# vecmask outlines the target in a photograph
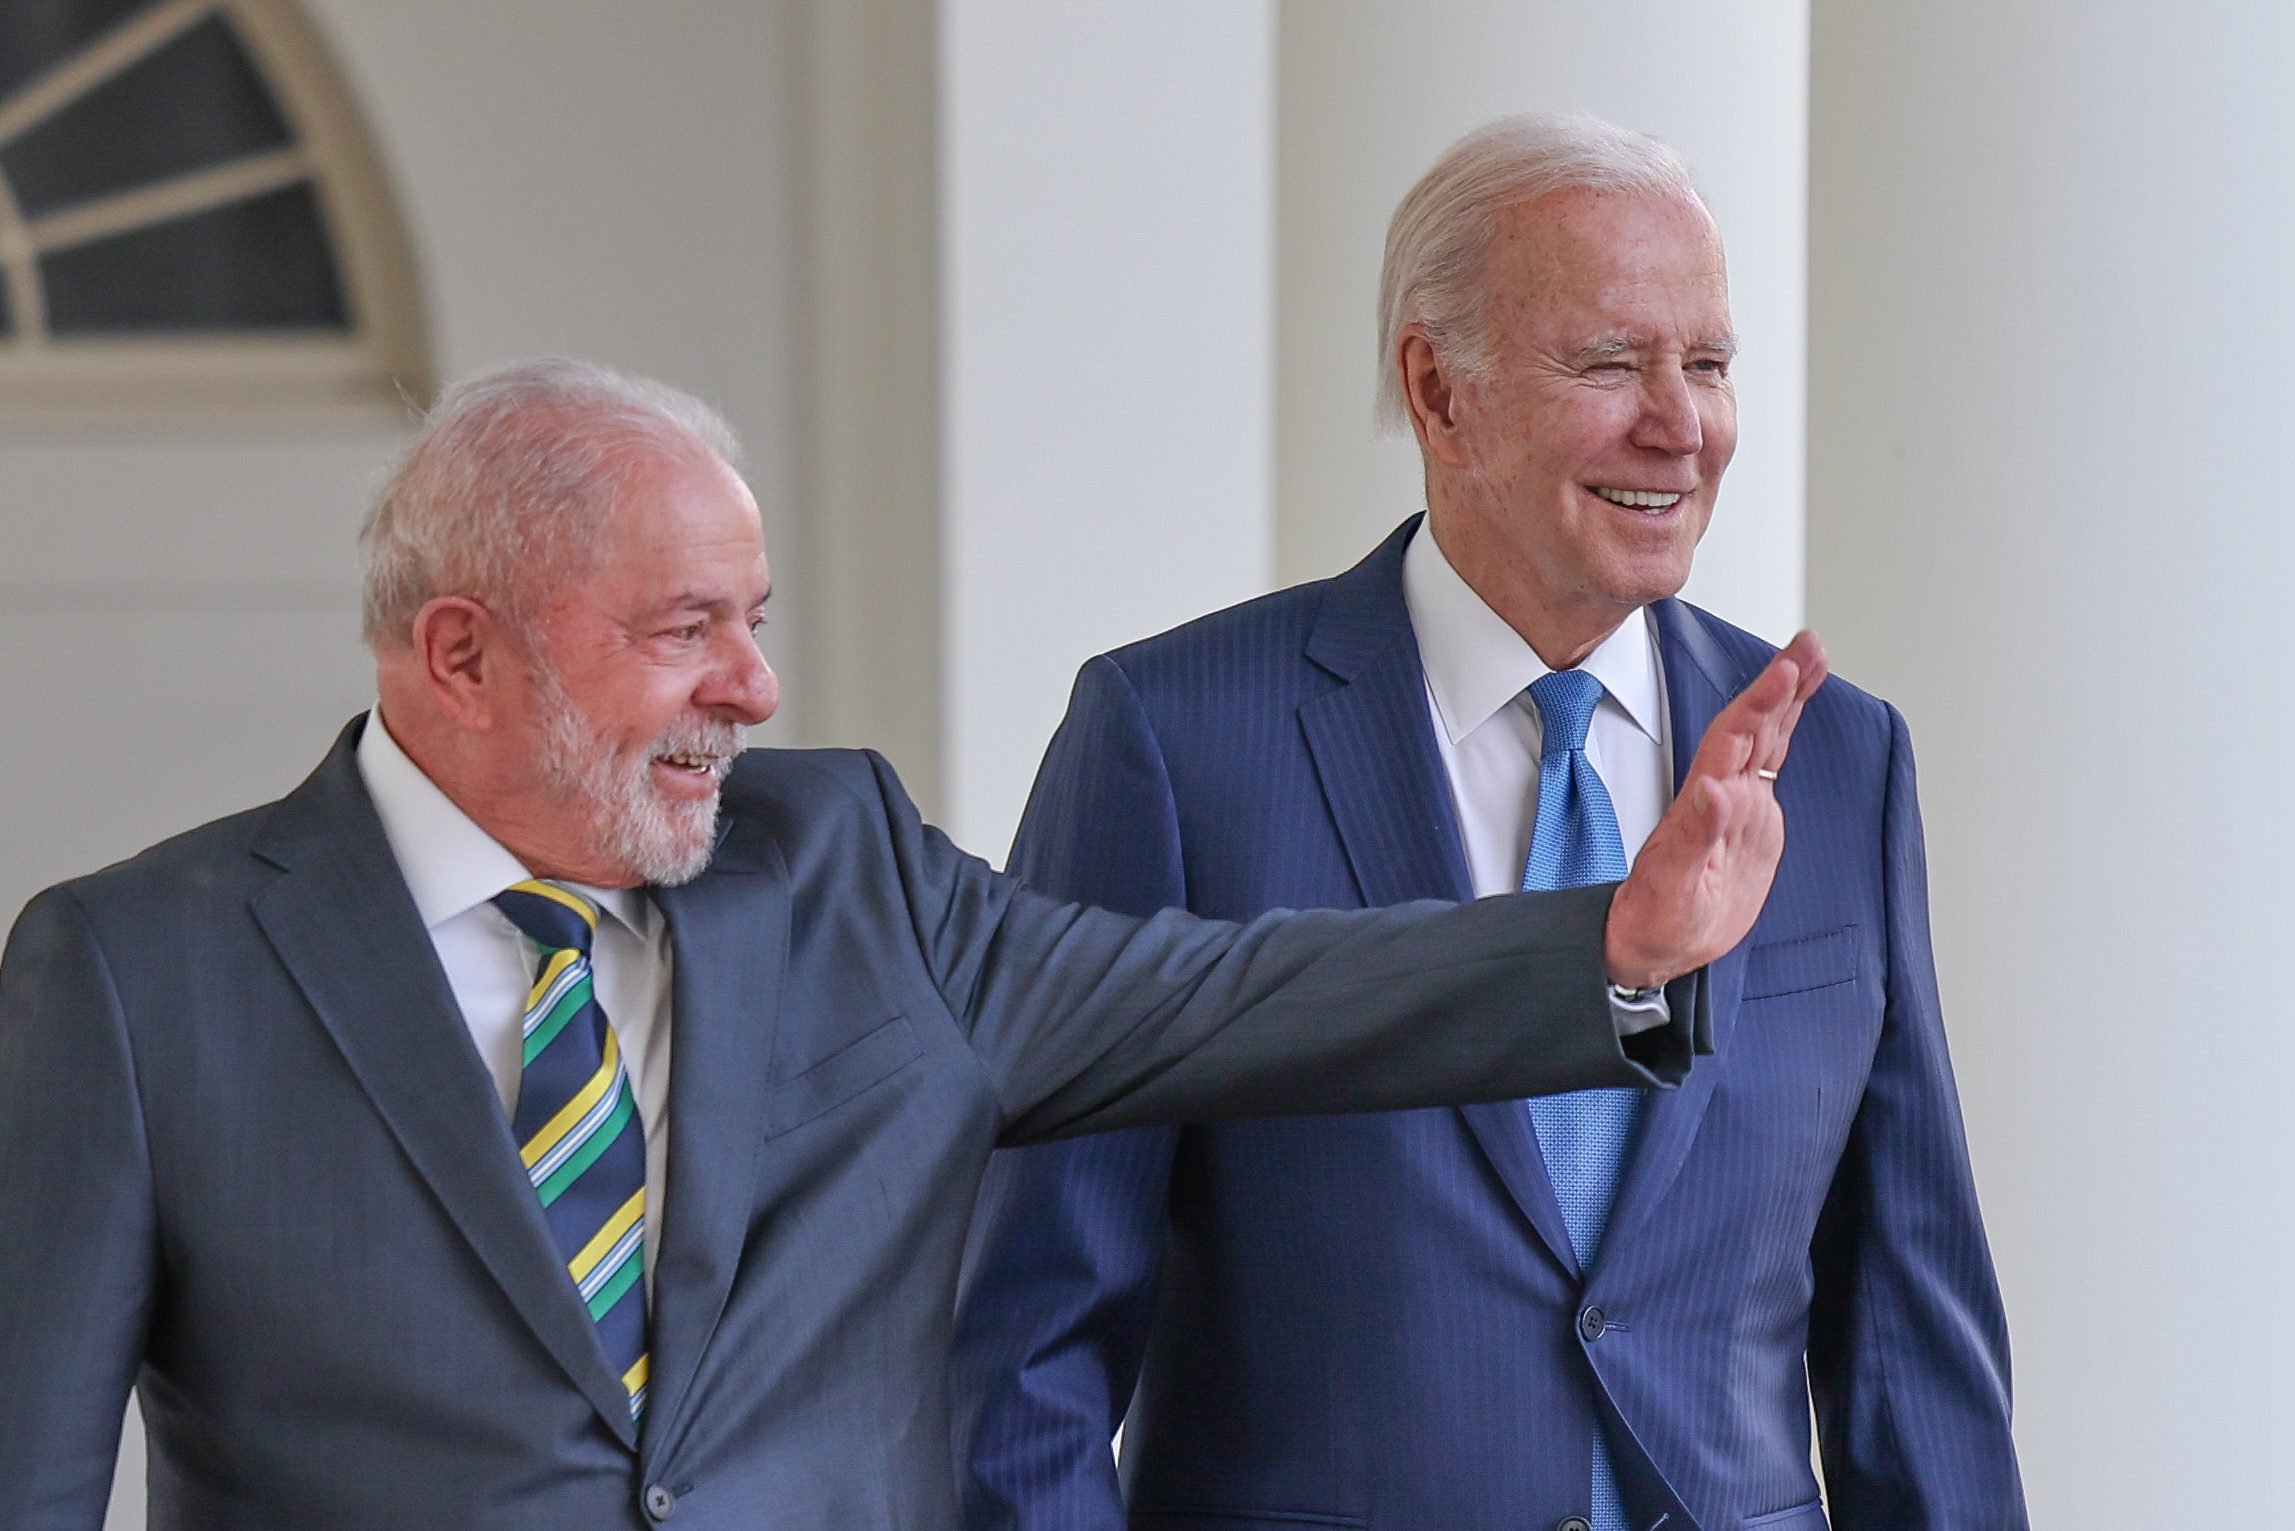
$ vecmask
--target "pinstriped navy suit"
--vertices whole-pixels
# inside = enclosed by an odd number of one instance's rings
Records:
[[[999,1153],[983,1192],[967,1253],[953,1381],[968,1527],[1112,1528],[1125,1520],[1105,1443],[1126,1418],[1123,1492],[1132,1524],[1171,1531],[1264,1525],[1539,1531],[1583,1511],[1594,1410],[1604,1411],[1636,1527],[1819,1531],[1826,1523],[1809,1463],[1804,1358],[1816,1401],[1836,1527],[2021,1528],[2026,1522],[2011,1441],[2005,1325],[1973,1190],[1930,961],[1922,842],[1906,730],[1895,710],[1836,679],[1807,708],[1780,784],[1789,840],[1774,891],[1750,939],[1708,971],[1712,1057],[1675,1093],[1652,1097],[1595,1270],[1580,1272],[1520,1104],[1136,1131]],[[1349,573],[1225,611],[1089,663],[1040,774],[1014,854],[1014,869],[1045,891],[1140,912],[1171,904],[1233,919],[1276,906],[1355,906],[1469,891],[1400,582],[1410,522]],[[1770,657],[1768,644],[1670,600],[1655,607],[1678,777],[1714,714]]]

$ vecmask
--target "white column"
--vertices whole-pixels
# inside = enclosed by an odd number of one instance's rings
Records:
[[[1666,139],[1688,157],[1727,240],[1733,317],[1745,344],[1737,371],[1742,440],[1687,594],[1729,618],[1775,639],[1789,635],[1801,620],[1808,0],[1744,0],[1714,7],[1650,0],[1584,5],[1562,0],[1454,0],[1436,7],[1407,0],[1286,0],[1281,9],[1281,97],[1278,295],[1278,572],[1285,582],[1327,575],[1355,561],[1404,516],[1424,506],[1416,451],[1406,435],[1374,436],[1375,292],[1387,218],[1405,191],[1457,135],[1496,115],[1529,110],[1583,110]]]
[[[944,479],[944,802],[948,827],[966,847],[1000,861],[1077,666],[1094,653],[1264,590],[1271,576],[1273,0],[1167,0],[1159,5],[1087,6],[1063,0],[941,0]]]
[[[2295,815],[2288,806],[2295,723],[2283,592],[2295,583],[2295,513],[2287,480],[2295,333],[2287,251],[2295,233],[2295,12],[2282,5],[2081,4],[2073,0],[1935,0],[1918,6],[1819,5],[1813,41],[1811,609],[1845,673],[1901,703],[1921,751],[1939,964],[1975,1157],[2012,1326],[2021,1446],[2036,1526],[2284,1525],[2286,1443],[2295,1433],[2295,1029],[2281,991],[2295,918]]]

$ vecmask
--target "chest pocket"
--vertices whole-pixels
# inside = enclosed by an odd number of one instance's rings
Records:
[[[894,1016],[803,1072],[771,1088],[767,1097],[764,1130],[767,1138],[783,1134],[820,1117],[896,1073],[922,1055],[924,1046],[906,1017]]]
[[[1741,998],[1748,1001],[1799,993],[1854,982],[1859,976],[1858,926],[1849,924],[1828,932],[1755,945],[1748,954]]]

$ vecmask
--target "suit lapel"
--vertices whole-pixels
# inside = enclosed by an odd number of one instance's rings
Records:
[[[1432,743],[1417,652],[1406,630],[1399,641],[1344,685],[1302,705],[1298,715],[1324,794],[1366,907],[1427,898],[1461,900],[1472,897],[1454,821],[1447,811],[1451,793]]]
[[[316,773],[278,807],[255,848],[284,874],[251,902],[254,916],[404,1153],[521,1316],[625,1444],[636,1445],[623,1388],[613,1374],[551,1238],[493,1089],[356,769],[354,722]]]
[[[1604,1237],[1606,1247],[1622,1241],[1662,1198],[1679,1171],[1711,1097],[1742,987],[1747,947],[1743,943],[1707,967],[1700,983],[1675,985],[1669,992],[1671,1002],[1701,1005],[1697,1028],[1701,1043],[1709,1042],[1714,1059],[1695,1067],[1678,1089],[1649,1093],[1635,1151],[1620,1187],[1616,1208]],[[1714,642],[1694,609],[1674,599],[1652,605],[1666,685],[1676,791],[1712,718],[1751,680]]]
[[[674,950],[673,1048],[669,1117],[670,1142],[652,1334],[652,1413],[645,1435],[643,1459],[650,1464],[674,1443],[685,1416],[696,1373],[732,1287],[754,1214],[769,1069],[790,932],[789,888],[785,862],[759,823],[736,818],[708,873],[687,886],[654,890],[668,922]]]
[[[1402,559],[1420,518],[1412,518],[1353,569],[1330,582],[1306,655],[1342,683],[1300,707],[1300,720],[1324,795],[1367,907],[1427,898],[1463,901],[1473,897],[1448,782],[1432,732],[1423,669],[1402,589]],[[1566,1268],[1576,1269],[1565,1225],[1547,1179],[1527,1114],[1518,1101],[1458,1107],[1462,1118],[1525,1217]]]

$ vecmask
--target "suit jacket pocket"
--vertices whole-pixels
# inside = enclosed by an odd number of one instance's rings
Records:
[[[1744,1001],[1774,997],[1854,982],[1858,975],[1858,927],[1852,924],[1819,934],[1764,943],[1752,947],[1748,954],[1742,993]]]
[[[1743,1520],[1740,1524],[1741,1531],[1829,1531],[1821,1500],[1813,1500],[1808,1503],[1785,1510],[1764,1514]]]
[[[816,1119],[886,1079],[923,1054],[923,1045],[905,1016],[894,1016],[797,1076],[773,1086],[767,1095],[764,1130],[767,1138],[783,1134]]]
[[[1155,1531],[1248,1531],[1254,1527],[1267,1531],[1311,1531],[1315,1528],[1345,1528],[1349,1531],[1365,1531],[1369,1524],[1366,1518],[1304,1511],[1270,1509],[1184,1508],[1141,1505],[1132,1510],[1133,1526],[1152,1526]]]

